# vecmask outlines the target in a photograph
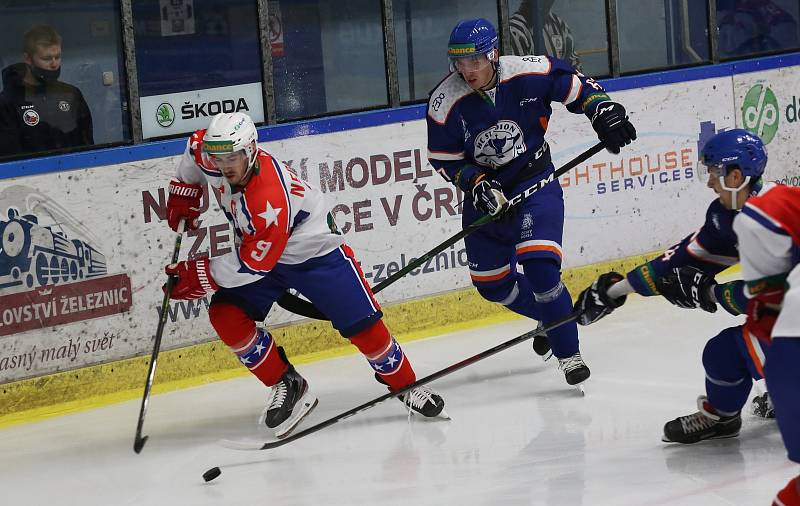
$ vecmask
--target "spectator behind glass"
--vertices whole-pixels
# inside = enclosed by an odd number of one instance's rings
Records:
[[[57,149],[90,145],[94,144],[91,114],[82,94],[78,88],[58,80],[61,68],[62,38],[52,27],[41,25],[33,28],[24,35],[23,62],[10,65],[2,70],[3,91],[0,95],[0,157]]]
[[[566,22],[551,10],[556,0],[546,0],[538,2],[539,16],[535,11],[534,2],[530,0],[522,0],[518,10],[509,18],[509,24],[511,39],[512,54],[518,56],[536,54],[546,54],[565,61],[578,71],[582,72],[580,61],[576,52],[573,36]],[[537,48],[537,42],[533,30],[533,26],[537,19],[541,23],[542,41],[544,48]]]
[[[720,56],[725,57],[731,57],[763,52],[775,51],[796,48],[799,44],[798,38],[797,23],[791,14],[771,0],[717,0],[717,13],[720,37]]]

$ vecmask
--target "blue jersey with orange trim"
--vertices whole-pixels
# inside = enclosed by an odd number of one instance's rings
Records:
[[[219,191],[221,208],[234,229],[236,247],[230,253],[211,259],[211,274],[220,286],[229,288],[251,283],[270,271],[278,264],[299,264],[312,258],[324,256],[344,243],[333,225],[322,192],[305,182],[284,164],[262,149],[258,151],[254,173],[244,188],[232,188],[219,170],[204,163],[201,156],[203,131],[199,130],[191,136],[176,169],[178,179],[184,182],[200,184],[207,182]]]
[[[458,72],[451,73],[431,93],[427,109],[428,157],[432,165],[448,180],[458,184],[457,173],[468,163],[492,174],[508,190],[513,184],[515,177],[528,162],[543,155],[548,149],[544,137],[552,111],[551,102],[562,102],[572,113],[585,113],[591,118],[598,104],[609,99],[602,86],[592,79],[584,76],[563,61],[546,56],[502,56],[498,64],[498,85],[488,92],[472,90]]]
[[[627,279],[636,292],[645,296],[659,295],[655,281],[674,268],[690,266],[698,269],[713,276],[734,265],[738,264],[740,260],[737,237],[733,228],[733,221],[740,212],[724,208],[718,198],[710,204],[706,212],[705,221],[701,228],[667,250],[660,256],[630,271],[627,275]],[[743,281],[738,280],[729,283],[719,284],[715,287],[715,295],[719,303],[732,314],[743,314],[747,299],[745,294]],[[774,183],[768,183],[757,189],[759,194],[773,187]]]

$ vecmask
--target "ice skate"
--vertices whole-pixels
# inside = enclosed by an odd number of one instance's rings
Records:
[[[398,395],[398,399],[405,404],[410,411],[421,414],[426,417],[431,418],[438,416],[447,419],[451,419],[444,410],[444,401],[440,395],[427,386],[423,385],[413,389],[403,394]]]
[[[546,333],[541,333],[533,338],[532,346],[535,353],[541,357],[542,357],[543,361],[547,361],[553,356],[548,337]],[[543,328],[544,326],[540,321],[536,329],[537,331]]]
[[[762,418],[771,419],[775,419],[774,408],[768,392],[765,392],[761,395],[755,396],[752,401],[752,413],[757,416]]]
[[[307,381],[290,365],[289,368],[271,390],[267,406],[262,414],[263,422],[271,429],[275,429],[275,436],[280,439],[287,436],[305,416],[309,414],[318,403],[318,399],[310,393]]]
[[[583,389],[581,384],[590,377],[590,370],[583,361],[580,352],[579,352],[569,357],[563,358],[558,358],[559,368],[564,372],[566,381],[570,385],[574,386],[583,394]]]
[[[719,415],[710,404],[706,396],[699,396],[698,401],[698,412],[677,418],[665,425],[662,441],[686,444],[691,444],[710,439],[730,438],[738,436],[741,426],[741,418],[740,413],[730,416]]]

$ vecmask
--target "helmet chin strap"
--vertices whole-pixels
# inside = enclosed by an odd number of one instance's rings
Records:
[[[492,68],[493,70],[492,75],[489,80],[484,86],[480,87],[480,91],[487,91],[492,89],[496,87],[497,67],[495,63],[491,61]]]
[[[487,91],[497,86],[496,80],[498,75],[499,54],[497,49],[495,48],[486,56],[489,62],[492,67],[492,74],[489,80],[485,85],[480,88],[481,91]]]
[[[724,176],[720,174],[719,179],[721,188],[729,192],[731,197],[731,205],[733,210],[739,210],[743,207],[744,203],[747,199],[743,199],[743,202],[739,206],[738,200],[738,196],[742,189],[743,189],[747,186],[751,179],[751,176],[746,176],[741,184],[737,187],[733,188],[726,185],[724,180]]]

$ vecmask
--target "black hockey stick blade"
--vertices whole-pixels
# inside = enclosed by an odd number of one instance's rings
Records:
[[[494,219],[490,215],[484,215],[420,257],[410,262],[403,268],[372,288],[372,293],[376,294],[406,275],[449,247],[487,223]],[[577,156],[555,171],[548,177],[540,180],[519,194],[509,200],[510,206],[517,205],[528,197],[570,170],[587,160],[605,148],[603,143],[599,142]],[[310,302],[285,291],[277,301],[279,306],[298,315],[319,320],[329,320],[324,314]]]
[[[170,276],[167,281],[161,306],[161,310],[154,341],[154,345],[151,357],[138,419],[137,426],[133,448],[135,453],[139,454],[142,450],[149,436],[143,436],[143,425],[148,405],[156,368],[157,360],[160,348],[164,329],[168,315],[168,309],[171,291],[176,281],[175,276]],[[185,221],[182,219],[178,226],[177,234],[171,258],[171,264],[177,263],[179,255],[182,239],[182,234],[185,228]]]
[[[543,327],[527,332],[447,367],[418,380],[399,390],[387,393],[305,429],[278,440],[269,442],[221,440],[220,444],[228,448],[239,450],[266,450],[279,447],[309,435],[373,407],[389,399],[396,397],[422,385],[429,383],[521,343],[541,334],[546,333],[558,327],[574,320],[579,316],[579,312],[573,312],[563,318]]]

